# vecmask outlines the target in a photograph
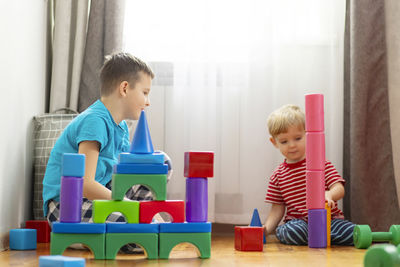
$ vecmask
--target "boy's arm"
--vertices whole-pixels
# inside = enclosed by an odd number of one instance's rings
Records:
[[[83,185],[83,197],[84,197],[90,200],[99,199],[111,200],[111,191],[107,188],[99,183],[100,182],[95,181],[95,177],[98,159],[99,155],[100,145],[97,141],[82,141],[79,145],[79,149],[78,153],[86,155],[85,164],[85,173]]]
[[[342,199],[344,197],[345,191],[343,184],[341,182],[337,182],[330,187],[328,191],[325,191],[325,198],[330,208],[333,208],[335,204],[335,201]]]
[[[274,232],[279,223],[284,215],[285,211],[285,205],[281,204],[272,204],[272,206],[269,214],[264,226],[265,226],[266,235],[268,235]]]

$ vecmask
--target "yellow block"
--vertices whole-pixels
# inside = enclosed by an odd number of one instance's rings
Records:
[[[325,203],[325,208],[327,212],[327,221],[326,219],[327,225],[327,247],[330,247],[331,243],[331,209],[328,205],[328,203]]]

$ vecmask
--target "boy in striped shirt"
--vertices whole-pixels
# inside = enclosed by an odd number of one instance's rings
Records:
[[[306,165],[305,142],[305,118],[304,114],[299,107],[292,105],[286,105],[271,113],[268,119],[268,128],[271,136],[270,141],[282,154],[285,158],[284,162],[277,167],[271,176],[265,200],[265,202],[273,204],[265,224],[266,234],[271,234],[276,230],[276,236],[281,243],[292,245],[307,245],[308,241],[307,211],[306,204]],[[339,174],[331,162],[326,159],[325,166],[325,197],[326,201],[331,208],[331,243],[338,245],[353,245],[353,232],[354,224],[344,219],[342,211],[337,206],[337,201],[343,198],[344,194],[344,180]],[[284,216],[284,224],[277,226]]]

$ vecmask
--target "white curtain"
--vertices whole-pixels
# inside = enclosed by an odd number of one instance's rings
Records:
[[[209,219],[214,222],[240,224],[250,222],[253,209],[257,207],[264,221],[270,208],[264,201],[269,176],[283,159],[277,150],[269,143],[266,122],[268,114],[282,105],[292,103],[304,107],[304,95],[308,93],[323,93],[325,97],[325,126],[327,158],[342,172],[343,90],[343,43],[345,0],[330,1],[310,0],[297,1],[293,0],[214,0],[200,1],[170,0],[150,0],[146,1],[127,1],[125,18],[124,49],[152,64],[156,75],[151,92],[151,106],[147,112],[154,146],[165,151],[173,158],[174,174],[168,186],[168,199],[185,199],[185,179],[183,175],[183,153],[190,150],[210,150],[215,152],[214,177],[209,179]]]

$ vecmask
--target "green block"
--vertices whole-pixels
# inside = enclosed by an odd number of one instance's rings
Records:
[[[114,212],[118,212],[122,213],[125,217],[128,223],[139,223],[139,201],[126,201],[104,200],[93,200],[93,223],[104,223],[109,215]]]
[[[105,259],[105,234],[69,234],[55,233],[51,233],[50,254],[53,255],[61,255],[67,247],[73,244],[78,243],[85,245],[90,248],[94,255],[95,259]]]
[[[181,243],[187,242],[192,244],[197,247],[200,253],[200,258],[210,258],[211,252],[211,233],[160,233],[159,236],[160,241],[159,244],[159,259],[168,259],[171,251],[175,246]]]
[[[133,186],[138,184],[143,185],[149,188],[149,189],[153,194],[155,200],[166,200],[167,190],[167,174],[113,174],[112,181],[112,199],[117,200],[122,200],[129,188]]]
[[[158,259],[158,238],[159,238],[157,233],[106,233],[106,259],[115,259],[117,254],[119,250],[122,246],[130,243],[134,243],[144,248],[146,254],[148,259]]]

